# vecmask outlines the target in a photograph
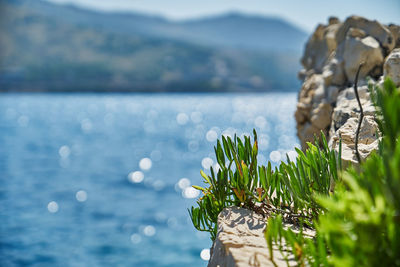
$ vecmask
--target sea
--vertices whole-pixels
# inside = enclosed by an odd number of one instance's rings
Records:
[[[269,160],[275,165],[293,153],[294,147],[300,147],[296,135],[294,114],[297,98],[297,93],[221,94],[54,94],[0,94],[0,266],[189,266],[206,266],[212,243],[208,233],[195,230],[189,218],[188,210],[202,194],[190,186],[202,184],[200,169],[209,172],[210,167],[217,168],[213,147],[221,136],[236,136],[252,135],[253,128],[257,130],[259,142],[259,164],[266,164]]]

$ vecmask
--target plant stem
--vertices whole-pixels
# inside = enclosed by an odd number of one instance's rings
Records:
[[[354,88],[355,94],[358,104],[360,108],[360,115],[356,132],[355,143],[355,150],[357,159],[359,163],[361,163],[361,159],[358,148],[358,144],[359,134],[363,118],[364,117],[363,110],[360,99],[358,93],[358,80],[359,74],[361,69],[364,64],[364,62],[361,62],[358,68],[355,78]]]

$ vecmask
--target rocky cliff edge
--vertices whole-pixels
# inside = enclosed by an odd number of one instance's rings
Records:
[[[355,152],[354,140],[360,112],[353,88],[355,76],[360,63],[365,62],[360,72],[358,91],[365,115],[362,122],[359,138],[359,150],[361,158],[365,158],[378,147],[377,125],[374,119],[374,107],[371,101],[367,84],[382,83],[384,76],[390,76],[399,87],[400,83],[400,26],[394,25],[386,25],[357,16],[352,16],[342,22],[335,18],[330,18],[327,25],[318,25],[315,31],[308,40],[301,62],[304,68],[299,74],[299,78],[304,82],[299,93],[297,108],[295,115],[297,126],[297,133],[303,148],[306,149],[306,142],[314,140],[314,135],[323,131],[328,138],[330,146],[337,150],[340,135],[342,139],[342,160],[357,163]]]
[[[374,119],[374,108],[371,101],[367,83],[376,84],[382,83],[385,76],[390,76],[395,83],[400,87],[400,26],[394,25],[386,25],[360,17],[352,16],[341,22],[336,18],[330,18],[327,25],[319,25],[306,44],[305,51],[301,61],[304,68],[298,75],[303,82],[298,98],[297,109],[295,115],[298,133],[303,148],[307,147],[306,142],[313,140],[313,136],[322,130],[328,137],[330,146],[338,150],[339,135],[342,139],[342,160],[356,163],[354,140],[360,112],[353,88],[355,76],[360,63],[364,62],[359,79],[359,94],[365,116],[362,123],[359,138],[359,150],[362,158],[366,157],[378,147],[377,125]],[[212,249],[212,255],[208,266],[274,266],[269,260],[268,248],[263,233],[266,226],[266,219],[259,215],[247,210],[235,207],[223,209],[218,218],[218,233]],[[274,250],[274,256],[279,266],[287,266],[278,250]]]

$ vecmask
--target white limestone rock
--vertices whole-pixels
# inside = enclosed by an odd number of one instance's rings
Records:
[[[334,109],[332,116],[332,122],[329,137],[330,135],[329,145],[338,152],[339,137],[342,136],[342,161],[349,162],[358,163],[355,154],[355,138],[360,112],[359,106],[355,95],[354,88],[350,87],[340,92],[337,98],[337,105]],[[373,151],[378,150],[378,138],[377,134],[378,128],[374,118],[375,109],[371,100],[367,85],[358,87],[358,91],[362,107],[363,105],[364,117],[360,130],[359,141],[359,150],[361,158],[364,159]]]
[[[355,146],[356,131],[358,126],[358,118],[352,117],[347,120],[344,125],[337,130],[333,135],[330,140],[330,145],[337,153],[339,149],[339,138],[342,137],[342,161],[346,163],[350,162],[354,164],[359,164],[356,157]],[[377,131],[378,127],[376,122],[373,116],[366,115],[363,119],[360,130],[358,148],[360,155],[360,159],[365,160],[373,151],[377,151],[379,142]]]
[[[343,59],[339,59],[338,57],[332,57],[332,58],[328,60],[327,64],[323,67],[323,71],[322,74],[324,78],[326,87],[327,86],[332,85],[340,86],[344,84],[345,84],[346,80],[343,63],[344,63]]]
[[[362,30],[366,35],[371,36],[377,40],[382,46],[386,51],[390,52],[395,46],[395,42],[393,36],[391,32],[388,28],[377,21],[372,21],[362,17],[356,16],[351,16],[345,20],[345,21],[338,30],[336,36],[337,43],[340,43],[344,41],[347,35],[350,28]]]
[[[330,118],[332,111],[331,103],[333,103],[332,98],[335,98],[334,93],[328,90],[334,90],[334,87],[325,87],[325,82],[322,74],[313,74],[307,79],[306,79],[300,92],[295,116],[297,123],[297,133],[301,142],[303,147],[305,146],[306,142],[314,140],[314,135],[317,134],[318,136],[321,130],[327,133],[327,128],[330,124],[331,118]]]
[[[331,124],[331,120],[332,108],[330,104],[325,102],[321,102],[318,106],[318,107],[313,110],[311,116],[311,124],[316,128],[322,130],[329,126]]]
[[[259,215],[249,210],[237,207],[231,207],[223,210],[218,217],[218,233],[212,249],[212,254],[208,266],[211,267],[229,267],[234,266],[238,267],[259,266],[274,266],[270,259],[268,246],[264,237],[264,231],[266,227],[266,219]],[[285,261],[281,254],[278,250],[274,249],[273,254],[274,260],[278,266],[287,266]]]
[[[354,135],[356,131],[356,122],[359,117],[359,107],[355,96],[353,87],[355,76],[361,62],[364,62],[358,81],[360,98],[366,118],[363,122],[361,131],[370,133],[360,137],[359,151],[363,155],[368,155],[377,148],[378,143],[376,134],[377,128],[373,120],[375,112],[374,107],[370,99],[367,84],[367,77],[372,78],[371,82],[383,84],[383,75],[390,76],[400,87],[400,49],[392,49],[396,46],[400,46],[400,26],[394,25],[385,26],[378,22],[355,16],[351,16],[342,23],[338,19],[331,18],[328,25],[319,25],[308,42],[302,60],[305,70],[301,73],[304,82],[299,95],[295,116],[297,123],[297,133],[303,149],[306,149],[306,142],[313,140],[314,134],[318,134],[321,130],[326,133],[331,145],[335,146],[339,134],[343,134],[345,139],[343,143],[343,155],[346,160],[354,162]]]
[[[386,59],[384,65],[384,76],[386,77],[390,77],[394,82],[397,86],[400,86],[400,48],[395,48],[389,55]]]
[[[340,24],[333,24],[326,26],[319,24],[315,31],[308,41],[306,45],[304,54],[301,61],[306,70],[313,69],[317,73],[322,73],[323,68],[331,54],[336,48],[337,44],[336,39],[336,33],[339,28]]]
[[[369,36],[362,39],[356,38],[346,38],[345,42],[343,55],[344,61],[344,69],[347,77],[349,81],[354,82],[355,76],[361,62],[365,63],[361,69],[359,78],[362,79],[369,75],[371,71],[382,66],[384,58],[383,57],[379,42],[371,36]]]

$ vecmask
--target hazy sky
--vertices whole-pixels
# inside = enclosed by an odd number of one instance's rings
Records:
[[[137,11],[160,15],[172,19],[184,19],[216,14],[232,11],[237,11],[245,13],[269,15],[282,17],[306,30],[310,31],[320,22],[326,22],[327,17],[333,15],[343,19],[348,16],[354,14],[364,16],[370,19],[376,19],[384,23],[392,23],[400,24],[400,0],[332,0],[328,1],[322,0],[276,0],[272,1],[268,0],[49,0],[47,1],[62,3],[72,3],[83,6],[101,10],[111,11]]]

